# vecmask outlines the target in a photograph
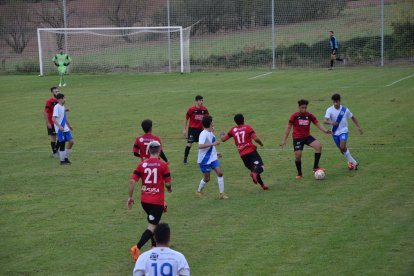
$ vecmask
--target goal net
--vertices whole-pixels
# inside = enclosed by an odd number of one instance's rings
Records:
[[[170,27],[153,27],[97,28],[37,28],[39,57],[40,75],[57,72],[52,59],[61,47],[73,59],[69,68],[70,72],[75,73],[141,72],[190,72],[189,40],[190,34],[190,28],[184,28],[177,26]]]

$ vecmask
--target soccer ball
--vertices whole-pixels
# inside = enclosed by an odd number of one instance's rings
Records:
[[[316,180],[323,180],[325,177],[325,172],[322,170],[317,170],[316,172],[315,170],[314,176]]]

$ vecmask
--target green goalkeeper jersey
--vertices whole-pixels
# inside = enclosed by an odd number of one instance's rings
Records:
[[[55,64],[55,65],[60,67],[63,66],[68,66],[70,64],[71,60],[71,59],[68,54],[62,53],[58,53],[53,57],[53,61]]]

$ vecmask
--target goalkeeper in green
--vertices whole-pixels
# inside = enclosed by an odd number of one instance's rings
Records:
[[[60,76],[59,87],[66,86],[66,83],[64,79],[64,74],[66,73],[67,67],[71,62],[71,58],[65,52],[64,54],[63,48],[59,48],[59,53],[54,56],[53,59],[54,64],[58,67],[58,71]]]

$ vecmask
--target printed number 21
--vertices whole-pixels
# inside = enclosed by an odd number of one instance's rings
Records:
[[[154,270],[153,269],[154,273],[155,274],[151,274],[155,276],[161,275],[159,276],[172,276],[173,274],[173,266],[169,263],[162,263],[160,267],[158,272],[158,263],[152,263],[151,265]],[[158,273],[159,271],[159,275]]]
[[[145,183],[148,184],[157,183],[157,168],[149,169],[151,168],[145,168],[144,173],[145,174],[147,175],[145,179]],[[152,177],[152,181],[151,179]]]

